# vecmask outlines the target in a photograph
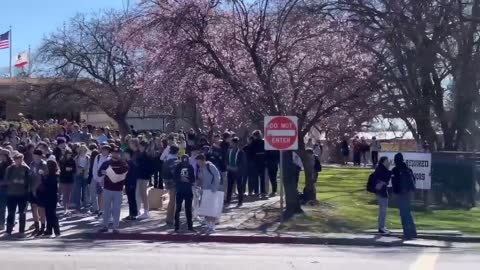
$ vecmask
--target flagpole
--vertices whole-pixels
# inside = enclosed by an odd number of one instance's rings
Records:
[[[10,74],[10,78],[12,79],[13,75],[12,77],[12,49],[13,45],[12,40],[12,27],[10,26],[9,34],[10,50],[9,68]]]
[[[28,77],[30,76],[31,68],[31,47],[29,43],[28,48],[28,60],[27,58],[28,63],[27,61],[28,67]]]

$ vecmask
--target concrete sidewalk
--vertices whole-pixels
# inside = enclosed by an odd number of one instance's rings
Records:
[[[121,221],[120,226],[120,234],[107,233],[103,234],[96,233],[101,227],[102,219],[98,219],[88,214],[72,214],[68,216],[60,217],[62,238],[69,239],[100,240],[129,240],[175,242],[215,242],[252,244],[261,243],[294,244],[341,245],[390,247],[399,246],[446,247],[451,247],[456,243],[480,243],[480,236],[464,236],[456,232],[441,234],[419,232],[419,240],[407,241],[402,241],[399,232],[395,231],[393,235],[387,236],[376,235],[372,232],[354,233],[325,233],[321,234],[300,232],[281,232],[277,230],[280,223],[279,196],[265,200],[260,200],[248,198],[242,207],[238,208],[234,205],[227,206],[221,218],[215,234],[210,235],[202,234],[204,226],[198,221],[194,221],[194,226],[198,233],[192,234],[184,231],[178,234],[173,232],[173,228],[165,224],[166,210],[152,211],[150,219],[134,221]],[[128,207],[124,201],[121,217],[126,217],[128,213]],[[0,233],[0,239],[19,239],[16,237],[8,238]],[[184,229],[186,226],[183,212],[181,220]],[[29,212],[27,226],[31,225],[31,217]],[[30,236],[22,239],[29,240],[35,239]]]

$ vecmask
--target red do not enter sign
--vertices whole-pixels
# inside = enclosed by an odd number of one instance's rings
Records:
[[[297,117],[291,116],[267,116],[264,120],[265,147],[265,150],[298,150],[298,122]]]

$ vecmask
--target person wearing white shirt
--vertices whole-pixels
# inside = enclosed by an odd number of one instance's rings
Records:
[[[102,201],[103,181],[103,177],[98,176],[98,172],[100,168],[104,162],[110,159],[110,153],[111,149],[109,145],[105,145],[101,147],[101,153],[95,158],[93,167],[92,172],[93,170],[93,177],[92,181],[90,185],[90,193],[92,205],[92,212],[99,217],[102,215],[101,209]]]

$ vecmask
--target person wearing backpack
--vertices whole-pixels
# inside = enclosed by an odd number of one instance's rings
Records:
[[[218,218],[220,217],[223,210],[224,196],[224,188],[220,172],[212,162],[207,161],[206,156],[202,154],[199,154],[196,159],[198,164],[197,173],[197,178],[202,187],[202,198],[198,212],[199,216],[205,217],[207,224],[207,233],[215,233],[215,224]]]
[[[174,220],[176,200],[176,196],[175,173],[175,169],[179,162],[178,157],[179,147],[175,145],[171,145],[169,148],[169,153],[166,158],[163,164],[162,169],[162,176],[164,183],[164,187],[168,190],[169,198],[169,202],[167,208],[166,222],[168,226],[174,225]]]
[[[388,185],[392,176],[392,173],[389,169],[389,161],[387,157],[384,156],[379,159],[379,164],[372,175],[372,179],[373,181],[370,185],[369,191],[375,193],[378,203],[379,207],[378,216],[378,232],[382,234],[390,234],[386,227],[386,221],[388,206]]]
[[[417,236],[416,227],[411,212],[411,201],[412,195],[415,190],[415,178],[411,169],[407,166],[401,153],[397,153],[394,157],[395,168],[393,168],[392,172],[393,176],[392,181],[393,192],[396,196],[398,205],[400,212],[400,216],[402,224],[404,237],[406,241],[407,240],[415,239]]]

